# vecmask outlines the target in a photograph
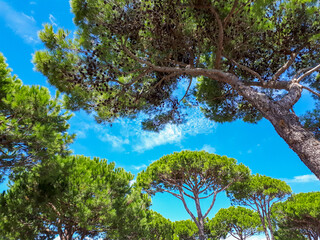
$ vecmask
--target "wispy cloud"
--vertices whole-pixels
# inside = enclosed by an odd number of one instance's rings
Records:
[[[38,30],[35,19],[31,16],[29,16],[23,13],[24,12],[19,12],[14,9],[8,4],[4,1],[0,0],[0,17],[4,19],[6,23],[6,24],[13,32],[19,36],[24,39],[25,42],[30,44],[33,43],[38,43],[39,41],[37,35]]]
[[[140,136],[140,140],[138,144],[135,145],[133,149],[138,152],[143,152],[146,150],[153,149],[154,147],[170,143],[170,144],[177,143],[181,141],[183,137],[181,128],[175,125],[167,125],[163,130],[158,133],[154,132],[142,132]]]
[[[53,26],[57,26],[56,22],[56,18],[51,14],[49,15],[49,19],[51,23]]]
[[[319,182],[319,180],[315,175],[311,174],[307,175],[304,175],[296,176],[292,179],[285,179],[283,180],[289,183],[306,183]]]
[[[210,153],[215,153],[216,151],[217,150],[213,147],[207,144],[205,144],[202,148],[201,150],[203,150]]]
[[[216,125],[215,123],[205,118],[199,110],[195,110],[187,119],[186,123],[181,125],[169,125],[171,124],[166,125],[164,129],[157,133],[155,132],[141,132],[138,138],[138,142],[133,146],[133,150],[139,152],[143,152],[147,150],[153,149],[153,148],[161,145],[170,144],[177,144],[181,142],[185,137],[190,136],[194,136],[200,134],[211,133],[215,129]]]
[[[83,122],[78,122],[74,124],[76,128],[74,132],[75,133],[77,138],[83,139],[87,138],[88,132],[93,131],[95,135],[96,134],[97,138],[103,142],[106,142],[110,144],[114,150],[120,151],[124,151],[124,145],[126,145],[130,143],[129,139],[121,135],[117,136],[118,135],[113,135],[110,133],[110,129],[98,124],[93,122],[90,124]]]
[[[140,170],[147,167],[147,165],[143,164],[142,165],[136,166],[135,165],[131,166],[132,168],[139,171]]]

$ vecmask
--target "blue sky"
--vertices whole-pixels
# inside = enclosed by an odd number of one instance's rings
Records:
[[[315,177],[281,138],[277,134],[271,124],[264,119],[257,124],[248,124],[238,121],[231,123],[218,124],[205,119],[199,110],[194,109],[190,115],[187,123],[180,126],[169,125],[159,133],[145,132],[141,130],[139,120],[118,119],[111,127],[107,125],[99,125],[94,122],[93,117],[83,112],[75,112],[73,117],[70,121],[70,133],[77,133],[77,138],[71,146],[74,153],[105,158],[116,163],[116,165],[136,174],[152,162],[164,155],[185,149],[194,150],[205,150],[209,152],[234,158],[248,166],[253,172],[285,180],[292,188],[295,193],[320,190],[320,181]],[[50,23],[57,27],[61,27],[65,29],[74,30],[69,4],[67,0],[23,0],[0,0],[0,50],[5,56],[9,65],[24,83],[29,85],[34,84],[49,87],[52,94],[56,90],[49,85],[41,74],[33,70],[32,55],[35,51],[44,48],[36,36],[44,23]],[[179,200],[165,194],[157,194],[153,199],[153,204],[152,208],[171,220],[177,220],[188,219],[189,217]],[[295,107],[296,113],[301,113],[313,107],[311,96],[304,92],[302,100]],[[220,208],[230,206],[229,200],[221,193],[209,217],[213,217]],[[204,210],[209,202],[203,202]]]

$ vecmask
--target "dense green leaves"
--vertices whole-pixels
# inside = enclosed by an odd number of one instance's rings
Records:
[[[97,111],[97,121],[112,121],[115,117],[124,116],[134,117],[140,111],[158,115],[145,126],[148,130],[153,123],[155,130],[162,124],[170,122],[181,123],[179,106],[183,105],[174,92],[180,79],[187,77],[194,77],[184,71],[172,71],[167,69],[175,67],[183,69],[190,67],[205,69],[218,69],[237,75],[244,83],[256,82],[258,74],[265,82],[279,80],[272,77],[291,58],[293,53],[299,53],[286,74],[291,75],[302,68],[312,66],[317,63],[320,28],[319,9],[314,1],[291,0],[287,1],[247,1],[241,0],[231,1],[201,1],[197,0],[187,1],[182,0],[148,1],[126,0],[118,1],[71,0],[72,11],[75,15],[74,21],[78,28],[77,35],[74,41],[67,37],[68,32],[59,29],[56,34],[48,24],[39,35],[48,50],[37,52],[34,59],[37,69],[47,76],[50,82],[68,95],[68,106],[72,109],[82,108]],[[222,122],[241,118],[245,121],[256,122],[262,118],[261,114],[229,85],[204,78],[200,81],[195,95],[200,102],[205,103],[204,110],[209,118]],[[275,99],[282,96],[277,86],[260,90]],[[314,85],[316,81],[308,79]]]
[[[221,239],[221,238],[226,239],[229,235],[239,240],[244,240],[262,231],[261,222],[258,214],[252,210],[242,207],[230,207],[226,209],[220,209],[216,214],[214,218],[210,220],[208,224],[211,234],[215,237]]]
[[[309,239],[315,240],[319,239],[320,235],[320,192],[311,192],[309,193],[301,193],[291,196],[287,201],[276,204],[273,210],[274,217],[279,227],[281,232],[292,232],[297,234],[302,235]]]
[[[133,176],[122,169],[114,168],[114,163],[109,163],[105,160],[96,158],[92,159],[81,156],[71,156],[64,158],[59,157],[54,161],[36,166],[30,171],[22,172],[13,176],[10,188],[1,198],[1,216],[2,222],[1,235],[21,239],[54,238],[57,234],[62,239],[68,240],[77,238],[104,236],[113,239],[126,239],[131,238],[136,239],[143,233],[146,221],[146,211],[149,205],[149,199],[146,195],[142,195],[140,191],[129,186]]]
[[[183,220],[174,222],[174,235],[173,240],[194,240],[198,238],[199,236],[199,232],[196,224],[192,220],[188,219],[189,220]]]
[[[51,98],[50,94],[48,89],[44,87],[23,85],[21,81],[16,76],[12,76],[3,56],[0,53],[0,146],[1,150],[0,155],[0,174],[5,173],[14,167],[19,166],[25,167],[47,159],[56,154],[65,155],[69,154],[68,144],[72,142],[74,135],[68,135],[67,132],[69,126],[67,122],[72,116],[62,108],[62,104],[57,93],[55,98]]]
[[[236,183],[230,188],[228,190],[228,195],[231,199],[233,203],[250,207],[258,213],[267,238],[268,239],[273,239],[273,228],[271,220],[271,213],[274,203],[280,201],[284,199],[291,194],[291,188],[284,181],[261,175],[257,174],[251,176],[248,181]]]
[[[248,177],[250,170],[242,164],[237,165],[235,159],[208,153],[204,151],[198,152],[194,151],[181,151],[183,152],[167,155],[154,162],[145,170],[140,173],[137,178],[137,184],[142,187],[145,191],[152,195],[158,192],[167,192],[181,200],[186,210],[198,227],[199,233],[199,239],[204,239],[205,235],[204,229],[205,219],[214,205],[217,194],[227,189],[235,182],[244,180]],[[203,214],[201,209],[200,200],[211,197],[212,196],[210,207]],[[195,203],[197,211],[197,215],[192,213],[186,203],[185,198],[190,197]]]
[[[145,239],[164,240],[171,240],[173,239],[174,229],[174,225],[170,220],[165,218],[160,214],[151,210],[149,212],[148,218],[148,222],[146,226],[147,232]]]
[[[225,156],[220,156],[215,154],[211,154],[203,151],[202,152],[182,151],[183,152],[170,154],[163,157],[149,165],[147,169],[139,174],[137,180],[138,184],[143,187],[148,193],[153,194],[157,192],[162,192],[167,189],[177,191],[184,185],[189,186],[192,190],[193,186],[200,191],[204,189],[206,190],[202,192],[206,195],[213,191],[218,191],[222,189],[233,182],[246,178],[250,170],[242,164],[236,165],[236,160]]]

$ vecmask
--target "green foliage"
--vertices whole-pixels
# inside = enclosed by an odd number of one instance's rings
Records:
[[[211,192],[220,190],[224,187],[233,182],[241,180],[247,177],[249,173],[249,169],[241,164],[237,165],[235,159],[208,153],[204,151],[197,152],[195,151],[181,151],[183,152],[170,154],[163,157],[149,165],[147,169],[138,174],[137,181],[138,185],[144,188],[149,194],[153,194],[167,190],[178,191],[182,185],[188,186],[192,189],[191,183],[197,183],[197,188],[194,184],[194,188],[200,191],[201,190],[205,189],[204,194],[207,195]]]
[[[104,236],[113,239],[139,239],[139,234],[143,234],[146,221],[146,211],[150,203],[149,198],[138,190],[129,186],[133,176],[122,169],[116,168],[114,163],[108,164],[106,160],[95,158],[91,159],[83,156],[70,156],[65,158],[60,157],[47,163],[38,165],[29,171],[22,172],[11,177],[10,189],[1,196],[1,235],[21,239],[52,239],[59,235],[61,239],[72,239],[76,236],[98,238]]]
[[[150,210],[148,220],[148,222],[146,226],[148,230],[147,231],[146,239],[163,240],[172,240],[173,238],[174,229],[174,225],[170,220],[165,218],[160,214],[154,211]]]
[[[70,153],[67,147],[72,141],[74,136],[67,133],[69,126],[67,122],[72,116],[62,108],[62,103],[59,99],[59,93],[56,94],[55,98],[51,98],[48,88],[23,85],[21,81],[16,76],[12,76],[4,57],[0,53],[0,146],[1,150],[0,157],[0,175],[15,167],[26,167],[47,159],[56,154],[59,154],[64,156]]]
[[[210,231],[211,235],[218,239],[225,239],[230,235],[235,238],[240,240],[244,240],[262,231],[261,222],[258,214],[252,210],[242,207],[233,207],[233,206],[226,209],[221,209],[216,213],[215,217],[210,220],[208,224]]]
[[[250,202],[252,200],[254,201],[259,199],[266,202],[278,201],[283,199],[291,193],[291,189],[289,185],[287,185],[284,181],[266,176],[258,174],[251,176],[248,181],[243,182],[239,182],[233,185],[228,191],[228,195],[235,204],[246,205],[251,205]]]
[[[190,219],[186,220],[183,220],[174,222],[174,240],[193,240],[198,239],[198,235],[199,236],[197,225],[191,220]]]
[[[277,224],[280,229],[280,233],[283,232],[288,235],[295,234],[301,238],[307,239],[311,239],[315,240],[319,239],[320,235],[320,192],[311,192],[309,193],[300,193],[292,196],[284,202],[278,203],[275,206],[273,210],[273,215]]]
[[[182,201],[186,210],[196,224],[199,231],[199,239],[204,239],[205,231],[205,219],[213,207],[217,194],[225,190],[237,181],[242,181],[248,177],[250,170],[242,164],[237,165],[235,159],[208,153],[204,151],[183,151],[179,153],[174,153],[163,157],[149,165],[147,169],[138,174],[137,179],[137,185],[150,194],[153,195],[158,192],[168,192]],[[190,211],[185,201],[185,197],[191,198],[195,203],[197,210],[197,217]],[[211,204],[204,214],[202,213],[200,199],[208,198],[212,196]],[[192,233],[182,233],[189,235],[193,237]]]
[[[257,74],[267,83],[280,80],[271,78],[291,57],[293,53],[298,53],[292,64],[285,72],[286,76],[293,76],[298,70],[318,64],[319,55],[320,17],[318,4],[313,0],[294,0],[284,1],[276,0],[260,1],[230,0],[226,1],[180,0],[146,0],[142,1],[134,0],[72,0],[71,5],[77,30],[74,40],[68,37],[68,32],[61,29],[54,31],[52,26],[46,25],[40,36],[47,49],[35,54],[34,60],[37,70],[47,76],[50,83],[66,94],[66,105],[71,109],[82,109],[95,112],[98,122],[110,121],[123,116],[136,117],[138,113],[146,113],[148,117],[143,127],[148,130],[159,130],[164,123],[182,123],[182,108],[194,101],[202,103],[203,110],[206,116],[218,122],[223,122],[241,119],[247,122],[257,122],[263,117],[254,105],[249,103],[233,86],[219,82],[218,77],[208,77],[205,73],[193,75],[186,73],[185,69],[217,69],[237,76],[240,81],[248,85],[257,86]],[[187,93],[184,99],[174,94],[179,80],[193,77],[198,79],[198,84],[193,94]],[[283,96],[283,88],[279,88],[275,86],[268,88],[266,84],[255,90],[264,93],[276,101]],[[319,83],[310,76],[303,81],[317,91]],[[247,72],[245,68],[253,70]]]
[[[284,199],[291,194],[291,188],[284,181],[261,175],[257,174],[251,176],[248,181],[240,182],[236,183],[228,189],[227,194],[234,204],[242,205],[250,207],[258,213],[266,235],[268,235],[267,227],[269,230],[271,235],[273,236],[273,228],[271,220],[271,213],[273,206],[273,204]]]

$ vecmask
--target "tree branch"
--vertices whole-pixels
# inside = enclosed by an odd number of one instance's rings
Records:
[[[218,48],[216,53],[215,66],[216,69],[219,69],[220,67],[221,60],[223,47],[224,32],[224,28],[222,22],[218,13],[213,6],[210,6],[210,10],[213,14],[218,24],[219,29],[218,38]]]
[[[183,97],[180,99],[179,103],[185,98],[189,90],[192,83],[192,77],[190,77],[189,84],[185,93]]]
[[[191,217],[197,225],[199,228],[199,224],[196,218],[189,209],[186,203],[182,193],[180,188],[179,191],[182,197],[181,199],[186,210]]]
[[[287,109],[291,109],[298,100],[300,99],[302,90],[302,86],[299,84],[294,82],[290,84],[288,93],[280,100],[277,102],[285,108]]]
[[[306,77],[313,73],[314,72],[319,70],[320,68],[320,64],[315,67],[311,69],[299,77],[296,81],[297,83],[298,81],[298,83]]]
[[[320,94],[311,89],[311,88],[301,85],[302,87],[303,88],[309,91],[319,97],[320,97]]]
[[[216,198],[218,192],[214,191],[214,197],[213,198],[210,206],[206,212],[203,217],[205,219],[211,210],[214,205]]]
[[[242,65],[231,59],[232,64],[233,63],[241,69],[246,71],[253,75],[254,76],[263,84],[264,82],[260,74],[259,74],[253,70],[243,65]]]
[[[297,53],[292,53],[289,60],[275,73],[271,80],[273,81],[277,81],[281,74],[283,74],[293,63],[297,55]]]
[[[232,16],[238,4],[238,0],[235,0],[232,8],[228,14],[223,21],[223,26],[225,27],[227,23],[228,23]]]

